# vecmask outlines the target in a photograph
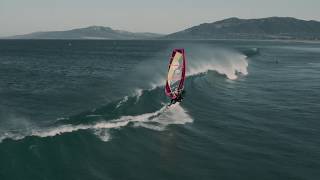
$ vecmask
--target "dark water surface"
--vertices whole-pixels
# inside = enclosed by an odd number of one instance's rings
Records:
[[[226,179],[231,180],[238,179],[281,180],[286,179],[317,180],[320,176],[320,44],[314,43],[263,41],[82,41],[57,40],[0,40],[0,180],[38,180],[75,179],[79,180],[138,179]],[[188,64],[185,101],[167,110],[166,105],[169,101],[165,96],[163,87],[166,75],[168,59],[172,48],[185,48]]]

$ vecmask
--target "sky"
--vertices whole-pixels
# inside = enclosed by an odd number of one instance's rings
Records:
[[[107,26],[116,29],[125,30],[135,32],[150,32],[166,34],[182,30],[203,23],[208,23],[231,17],[247,18],[260,18],[274,16],[294,17],[307,20],[316,20],[320,21],[320,0],[218,0],[0,0],[0,36],[5,36],[28,33],[38,31],[66,30],[94,25]]]

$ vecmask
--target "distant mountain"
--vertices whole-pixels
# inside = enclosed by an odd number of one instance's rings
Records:
[[[195,26],[182,31],[181,31],[164,36],[165,39],[289,39],[316,40],[320,40],[320,22],[312,20],[311,21],[301,20],[289,17],[268,17],[270,18],[254,19],[247,19],[231,18],[211,23],[206,23]]]
[[[75,29],[64,31],[57,31],[41,32],[37,32],[29,34],[12,36],[11,37],[7,37],[7,39],[116,39],[120,40],[125,39],[131,40],[129,39],[149,39],[156,38],[161,36],[163,35],[152,33],[134,33],[126,31],[116,30],[114,30],[108,27],[98,26],[90,26],[90,27]]]
[[[235,17],[211,23],[206,23],[195,26],[182,31],[176,32],[168,35],[164,35],[152,33],[134,33],[126,31],[115,30],[108,27],[98,26],[93,26],[82,28],[63,31],[37,32],[29,34],[8,37],[5,39],[110,39],[121,40],[144,39],[273,39],[296,40],[320,40],[320,22],[313,20],[309,21],[288,17],[273,17],[257,19],[240,19]]]

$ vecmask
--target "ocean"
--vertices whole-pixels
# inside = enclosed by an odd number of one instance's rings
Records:
[[[139,40],[126,41],[105,40],[0,40],[0,180],[136,180],[148,179],[157,180],[214,180],[246,180],[250,179],[269,180],[320,180],[320,43],[310,42],[223,40],[193,41]],[[185,83],[185,96],[183,101],[175,106],[169,108],[165,107],[170,101],[163,92],[170,55],[173,48],[185,48],[187,62],[187,77]]]

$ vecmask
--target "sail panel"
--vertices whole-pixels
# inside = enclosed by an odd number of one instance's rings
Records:
[[[181,93],[182,90],[184,85],[185,75],[185,68],[186,62],[185,58],[184,49],[174,49],[169,64],[168,72],[165,90],[167,96],[168,96],[171,98],[175,98],[177,93]]]

